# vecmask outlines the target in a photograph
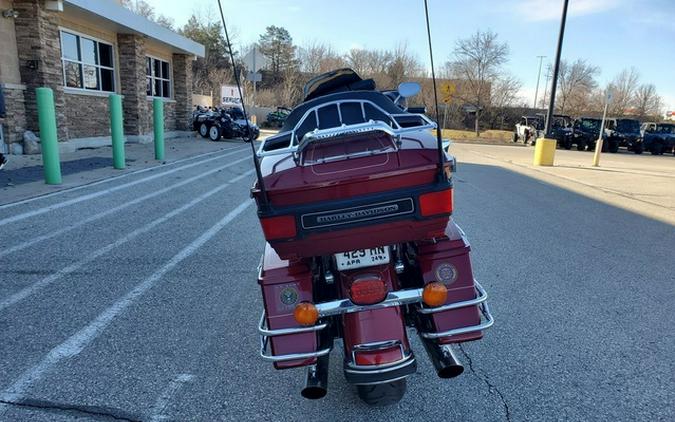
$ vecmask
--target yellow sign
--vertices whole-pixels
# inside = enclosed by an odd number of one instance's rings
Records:
[[[451,102],[452,100],[453,95],[456,91],[456,86],[454,83],[450,82],[445,82],[441,84],[442,100],[443,102],[447,104]]]

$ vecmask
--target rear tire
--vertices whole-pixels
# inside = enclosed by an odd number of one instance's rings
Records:
[[[641,144],[633,147],[633,152],[636,154],[642,154],[643,150],[643,148]]]
[[[584,151],[586,147],[586,143],[585,142],[580,140],[580,141],[577,142],[577,150],[580,151]]]
[[[387,383],[371,385],[357,385],[357,391],[360,399],[370,406],[386,406],[395,404],[401,400],[405,394],[407,385],[405,378],[399,380]]]
[[[655,143],[651,146],[650,151],[653,156],[654,155],[658,155],[662,154],[662,145],[658,143]]]
[[[610,142],[609,147],[609,152],[612,153],[617,153],[619,149],[619,146],[617,142]]]
[[[516,133],[514,133],[512,139],[513,142],[516,143],[518,142],[518,134]]]
[[[221,130],[219,126],[218,125],[214,125],[210,127],[208,132],[208,136],[211,141],[219,141],[221,137]]]
[[[209,128],[207,124],[205,123],[201,123],[198,129],[199,133],[203,138],[207,138],[209,133]]]

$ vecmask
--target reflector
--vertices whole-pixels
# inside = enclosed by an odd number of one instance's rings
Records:
[[[286,239],[295,237],[297,233],[295,219],[291,214],[286,216],[281,216],[265,218],[261,218],[260,221],[266,240]]]
[[[426,217],[436,215],[452,213],[453,207],[453,190],[451,189],[441,191],[428,193],[420,195],[419,200],[421,214]]]

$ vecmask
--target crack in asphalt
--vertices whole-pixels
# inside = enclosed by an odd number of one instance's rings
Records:
[[[474,367],[472,359],[464,349],[461,343],[459,343],[458,346],[461,352],[467,361],[470,369],[471,373],[484,382],[488,387],[490,392],[495,392],[499,398],[505,410],[505,416],[507,421],[511,422],[511,412],[508,404],[503,394],[498,387],[491,383],[488,376],[478,373]]]
[[[12,401],[0,400],[0,404],[25,408],[41,410],[49,412],[63,412],[67,414],[81,414],[93,417],[99,420],[112,420],[130,422],[142,422],[142,419],[121,410],[95,406],[77,405],[34,399],[26,399],[19,401]]]

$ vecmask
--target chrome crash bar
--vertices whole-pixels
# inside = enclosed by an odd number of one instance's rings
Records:
[[[407,305],[419,304],[417,312],[427,315],[478,305],[482,315],[480,323],[472,326],[462,327],[441,332],[419,332],[420,336],[427,339],[435,339],[454,336],[487,329],[495,323],[487,303],[487,294],[483,287],[474,279],[476,295],[474,299],[452,303],[434,308],[424,307],[422,299],[423,289],[411,289],[389,292],[385,300],[379,303],[370,305],[358,305],[347,299],[343,299],[316,304],[320,318],[328,317],[350,313]],[[258,331],[261,337],[261,357],[266,360],[275,362],[308,359],[323,356],[329,353],[332,348],[327,348],[313,352],[274,356],[267,353],[267,348],[270,337],[321,331],[328,327],[328,322],[322,322],[314,326],[278,329],[269,329],[266,325],[266,315],[263,311],[259,324]]]
[[[424,114],[402,113],[391,114],[375,103],[369,100],[347,99],[327,102],[312,107],[307,110],[292,129],[267,138],[261,144],[257,153],[259,157],[302,151],[310,143],[325,139],[365,132],[380,131],[387,133],[392,136],[397,137],[403,134],[428,129],[434,129],[438,126]],[[320,123],[319,110],[328,107],[336,107],[338,115],[338,123],[335,127],[319,129]],[[347,104],[357,104],[361,111],[362,123],[344,123],[342,108]],[[290,135],[288,147],[265,151],[266,144],[272,141]],[[414,116],[420,119],[420,125],[409,127],[402,127],[397,119],[410,117]],[[306,132],[299,140],[297,133],[307,119],[314,119],[312,126],[317,129]],[[389,121],[376,120],[367,116],[366,105],[373,108]]]

